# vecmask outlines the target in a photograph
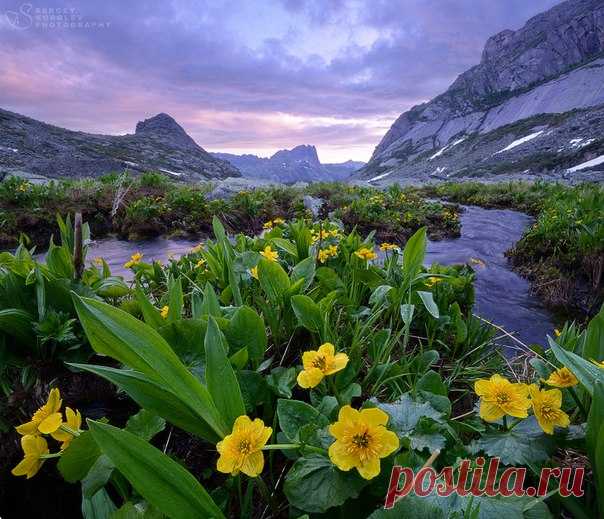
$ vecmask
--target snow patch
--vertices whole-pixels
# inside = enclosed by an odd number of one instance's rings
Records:
[[[381,174],[374,177],[368,180],[367,182],[373,182],[389,176],[392,172],[388,172]]]
[[[139,165],[139,164],[134,162],[128,161],[123,161],[124,164],[134,167],[138,167]]]
[[[514,141],[507,146],[501,150],[495,153],[494,155],[504,152],[508,151],[534,139],[538,137],[543,134],[544,130],[539,131],[521,138]]]
[[[5,151],[10,151],[16,153],[18,153],[19,150],[15,148],[1,147],[0,148],[0,149],[7,150]]]
[[[432,160],[440,156],[445,152],[464,141],[467,137],[463,137],[459,139],[450,144],[445,146],[439,150],[428,159],[428,160]]]
[[[600,156],[586,162],[580,164],[566,170],[570,173],[589,168],[599,165],[604,163],[604,155]]]
[[[437,167],[433,173],[431,174],[434,175],[439,175],[443,173],[448,168],[443,166],[444,167]]]
[[[170,170],[159,168],[159,171],[161,171],[165,173],[167,173],[174,176],[180,176],[183,174],[181,173],[175,172]]]

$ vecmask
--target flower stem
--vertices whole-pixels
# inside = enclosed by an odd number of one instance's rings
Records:
[[[40,454],[39,459],[48,459],[60,457],[63,454],[60,452],[55,452],[57,453],[45,454],[41,455]]]
[[[588,413],[584,406],[582,401],[580,400],[573,387],[569,387],[568,389],[569,389],[571,396],[581,411],[581,412],[585,419],[589,418],[588,417]]]
[[[299,444],[289,443],[291,444],[276,444],[266,445],[261,449],[264,450],[288,450],[300,448],[303,445]]]
[[[63,431],[68,433],[76,437],[80,435],[80,432],[71,428],[65,424],[61,424],[59,428],[60,429]]]

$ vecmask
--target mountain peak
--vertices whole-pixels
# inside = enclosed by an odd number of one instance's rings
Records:
[[[309,145],[303,144],[295,147],[290,150],[278,150],[271,158],[271,160],[280,160],[286,163],[305,161],[314,166],[320,166],[320,162],[318,156],[316,148],[314,145]]]
[[[161,138],[163,140],[169,140],[175,145],[190,147],[198,147],[194,141],[176,121],[173,117],[165,113],[160,113],[152,117],[138,122],[136,126],[135,134],[143,136],[153,136]]]

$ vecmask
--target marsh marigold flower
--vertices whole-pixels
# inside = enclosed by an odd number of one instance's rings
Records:
[[[260,253],[262,256],[271,261],[277,261],[279,257],[278,252],[273,250],[270,245],[267,245]]]
[[[490,422],[497,421],[505,415],[508,415],[519,418],[525,418],[529,415],[527,411],[531,404],[528,398],[528,385],[520,383],[512,383],[497,373],[489,379],[481,379],[476,381],[474,386],[476,394],[481,397],[480,410],[480,417],[484,420]]]
[[[344,353],[335,353],[334,345],[330,343],[325,343],[316,350],[311,350],[303,353],[303,365],[304,369],[298,374],[297,381],[302,388],[311,388],[315,387],[322,381],[325,376],[331,375],[345,368],[349,360],[348,356]]]
[[[164,305],[160,311],[160,314],[163,319],[167,319],[169,312],[169,306],[166,305],[165,307]]]
[[[254,267],[253,267],[249,270],[250,274],[254,279],[258,279],[258,267],[256,266]]]
[[[427,278],[426,285],[429,287],[431,287],[442,281],[443,279],[439,277],[434,277],[432,276]]]
[[[366,247],[362,247],[354,253],[356,256],[365,261],[369,261],[373,260],[377,258],[377,255],[373,250]]]
[[[26,476],[28,479],[34,476],[40,469],[44,461],[45,460],[40,457],[49,453],[48,444],[44,438],[40,436],[26,435],[21,438],[21,444],[24,454],[24,459],[14,467],[11,472],[15,476]]]
[[[274,226],[280,225],[285,223],[285,221],[283,218],[279,217],[275,218],[274,218],[272,222]]]
[[[548,379],[544,381],[546,385],[562,388],[571,387],[577,385],[578,381],[574,374],[566,367],[563,367],[551,373]]]
[[[399,248],[396,244],[392,243],[385,242],[379,245],[380,250],[384,252],[392,250],[399,250]]]
[[[131,259],[127,262],[124,264],[124,268],[130,268],[140,263],[143,257],[143,254],[139,252],[134,253],[136,254],[131,255]]]
[[[269,220],[263,224],[263,229],[267,230],[271,230],[273,227],[273,222]]]
[[[80,430],[82,419],[80,412],[76,409],[75,411],[68,407],[65,407],[65,414],[66,420],[64,423],[68,428],[76,432]],[[62,442],[60,449],[63,451],[69,446],[74,436],[75,435],[63,430],[59,429],[50,435],[57,441]]]
[[[199,259],[196,264],[196,268],[203,268],[205,265],[206,261],[203,259]]]
[[[554,333],[556,337],[560,337],[561,333],[559,329],[554,329]]]
[[[236,475],[241,472],[251,477],[255,477],[262,473],[264,465],[264,458],[262,450],[272,433],[272,428],[265,426],[263,421],[257,418],[253,421],[247,416],[243,415],[237,418],[234,424],[232,432],[216,445],[220,456],[217,463],[217,470],[221,472]]]
[[[529,387],[530,396],[534,414],[540,426],[546,434],[553,434],[555,426],[564,427],[568,427],[570,423],[569,417],[565,412],[561,410],[562,399],[562,395],[561,391],[557,389],[547,390],[541,390],[534,384]]]
[[[355,467],[363,478],[369,480],[380,474],[380,459],[388,456],[397,450],[399,446],[399,440],[396,434],[385,427],[389,419],[388,414],[377,408],[371,408],[358,411],[347,405],[340,409],[337,422],[329,426],[329,432],[336,440],[329,448],[328,452],[331,460],[341,471],[348,471]]]
[[[49,434],[56,431],[60,426],[62,422],[61,410],[62,401],[60,397],[59,388],[55,388],[50,391],[47,402],[35,412],[32,417],[31,421],[16,427],[16,431],[22,435],[32,435]]]

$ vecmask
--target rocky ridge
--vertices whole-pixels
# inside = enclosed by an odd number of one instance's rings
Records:
[[[377,183],[474,177],[495,177],[506,174],[563,176],[592,168],[582,165],[599,159],[604,153],[604,3],[600,0],[569,0],[531,19],[518,31],[504,31],[490,38],[485,45],[480,64],[460,75],[445,93],[402,114],[377,146],[369,163],[356,174],[355,178]]]
[[[172,117],[162,113],[138,123],[134,134],[114,136],[72,131],[48,124],[11,112],[0,109],[0,173],[22,172],[49,178],[72,177],[97,177],[113,171],[158,171],[177,179],[188,181],[218,179],[241,176],[239,172],[232,164],[214,157],[198,145]]]

